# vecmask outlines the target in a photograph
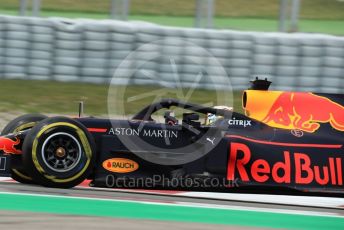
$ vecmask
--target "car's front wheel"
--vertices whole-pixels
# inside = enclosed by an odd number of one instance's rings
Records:
[[[30,130],[25,139],[23,145],[23,150],[25,153],[23,156],[23,162],[30,175],[36,183],[49,187],[69,188],[75,186],[82,182],[91,173],[95,160],[95,145],[93,137],[83,125],[77,121],[69,118],[61,117],[48,118],[37,124],[34,128]]]

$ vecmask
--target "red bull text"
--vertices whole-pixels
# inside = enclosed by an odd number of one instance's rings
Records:
[[[293,184],[308,185],[312,183],[320,185],[342,186],[343,184],[342,158],[338,157],[327,157],[326,161],[320,165],[306,153],[298,152],[282,151],[284,160],[272,162],[267,159],[252,159],[251,149],[246,144],[233,142],[230,145],[227,173],[227,179],[232,181],[237,177],[244,182],[253,182],[264,183],[270,181],[280,184]]]

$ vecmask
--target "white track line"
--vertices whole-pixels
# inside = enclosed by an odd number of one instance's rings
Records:
[[[176,194],[178,196],[184,196],[196,198],[218,199],[221,200],[242,201],[249,202],[255,202],[271,204],[278,204],[285,205],[302,206],[314,207],[331,208],[340,208],[344,209],[344,198],[327,197],[307,196],[280,195],[251,194],[222,193],[197,192],[184,192],[186,193]]]
[[[81,189],[117,192],[137,193],[142,194],[147,194],[169,196],[174,196],[196,198],[211,199],[231,201],[260,203],[271,204],[286,205],[297,206],[310,207],[331,208],[344,209],[344,198],[325,197],[307,196],[276,195],[254,194],[231,193],[201,192],[182,192],[176,191],[176,193],[170,193],[161,191],[151,190],[120,189],[90,187],[78,186],[75,188]],[[1,178],[0,181],[7,182],[11,182],[11,178]]]
[[[271,204],[286,205],[297,206],[312,207],[331,208],[344,209],[344,198],[327,197],[309,196],[280,195],[251,194],[235,193],[227,193],[205,192],[182,192],[170,193],[151,190],[120,189],[107,188],[85,187],[78,187],[76,188],[83,189],[87,189],[91,190],[119,192],[134,193],[147,194],[169,196],[174,196],[196,198],[211,199],[231,201],[260,203]]]

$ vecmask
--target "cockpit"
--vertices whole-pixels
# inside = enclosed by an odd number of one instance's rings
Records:
[[[134,115],[132,119],[135,120],[149,121],[154,122],[155,120],[153,118],[156,113],[163,111],[163,117],[165,125],[173,126],[178,125],[182,123],[197,126],[201,125],[208,126],[216,125],[216,123],[226,118],[228,119],[232,116],[233,108],[226,106],[222,106],[208,107],[185,102],[174,99],[162,99],[162,100],[147,106],[135,115]],[[178,113],[175,112],[178,111]]]

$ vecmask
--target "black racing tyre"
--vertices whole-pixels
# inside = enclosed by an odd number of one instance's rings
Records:
[[[47,118],[47,116],[40,114],[27,114],[18,117],[8,123],[4,128],[1,133],[3,135],[10,134],[8,133],[13,133],[29,129],[36,125],[39,122]],[[11,168],[11,176],[15,181],[26,184],[30,184],[33,183],[32,179],[25,171],[25,169],[21,168],[22,169]]]
[[[29,174],[35,182],[41,185],[49,187],[66,188],[73,187],[83,182],[92,171],[96,157],[95,143],[93,137],[88,131],[85,126],[75,120],[64,117],[56,117],[43,120],[30,130],[23,144],[23,150],[25,153],[23,156],[23,163]]]

